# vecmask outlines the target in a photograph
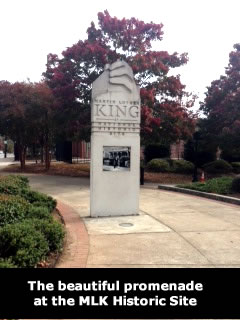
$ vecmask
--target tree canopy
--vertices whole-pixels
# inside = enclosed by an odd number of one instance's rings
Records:
[[[211,85],[207,88],[206,97],[200,108],[206,117],[204,126],[209,135],[209,140],[215,141],[223,150],[235,149],[239,154],[240,159],[240,148],[239,144],[240,138],[240,44],[234,44],[234,50],[229,55],[229,63],[225,71],[225,75],[223,75],[217,80],[212,81]]]
[[[46,164],[47,169],[49,166],[49,148],[53,142],[56,129],[56,123],[55,118],[57,107],[56,101],[49,87],[43,82],[40,83],[20,82],[11,83],[7,81],[0,81],[0,133],[12,139],[18,147],[22,169],[25,165],[26,149],[33,145],[38,145],[45,148]]]
[[[163,24],[146,23],[135,18],[130,19],[111,17],[108,11],[98,13],[98,27],[92,22],[87,31],[87,39],[79,41],[62,52],[62,58],[54,54],[48,54],[47,68],[43,75],[48,86],[52,89],[55,96],[61,104],[61,116],[65,123],[68,136],[89,139],[90,133],[90,109],[91,83],[103,72],[105,63],[111,63],[120,58],[124,60],[132,67],[137,83],[141,89],[141,113],[142,117],[141,134],[144,142],[151,140],[171,142],[191,136],[194,126],[194,115],[188,110],[192,105],[193,101],[185,89],[178,76],[169,75],[170,70],[185,64],[189,60],[186,53],[180,54],[176,53],[170,54],[166,51],[157,51],[152,49],[153,41],[162,41],[163,31]]]

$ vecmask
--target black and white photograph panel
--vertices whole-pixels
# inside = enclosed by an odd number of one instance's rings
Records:
[[[111,146],[104,146],[103,149],[103,171],[130,171],[130,163],[131,147]]]

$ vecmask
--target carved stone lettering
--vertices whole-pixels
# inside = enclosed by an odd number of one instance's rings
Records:
[[[129,109],[129,115],[134,118],[138,117],[139,113],[139,111],[137,110],[139,110],[137,106],[131,106]],[[136,110],[133,110],[134,109]]]
[[[104,117],[108,116],[103,112],[102,108],[103,109],[105,106],[106,105],[102,105],[100,108],[100,105],[96,105],[97,109],[97,111],[96,115],[99,116],[100,116],[100,114]]]
[[[91,137],[91,149],[90,200],[90,213],[92,217],[107,216],[135,215],[139,213],[139,206],[140,140],[140,91],[134,80],[132,69],[126,62],[119,60],[111,64],[107,64],[104,68],[104,72],[92,83],[91,120],[92,124]]]
[[[139,114],[139,106],[131,105],[133,106],[119,105],[110,105],[98,104],[94,104],[95,112],[95,116],[99,118],[102,117],[102,120],[98,120],[99,123],[99,121],[103,121],[107,118],[113,118],[124,119],[138,118]]]
[[[120,114],[126,117],[126,108],[128,107],[124,106],[116,106],[117,113],[116,114],[118,118],[120,115]]]

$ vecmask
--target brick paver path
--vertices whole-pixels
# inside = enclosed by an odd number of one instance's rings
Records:
[[[65,247],[63,253],[60,258],[56,266],[58,268],[86,268],[89,247],[89,243],[88,234],[84,224],[82,220],[74,209],[67,205],[63,203],[58,201],[57,208],[60,212],[64,220],[66,229],[66,234]]]

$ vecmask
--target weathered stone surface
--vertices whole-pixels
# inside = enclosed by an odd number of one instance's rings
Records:
[[[91,112],[92,129],[91,138],[91,198],[90,211],[92,217],[103,216],[132,215],[138,214],[139,208],[139,188],[140,130],[140,100],[139,89],[136,85],[133,76],[133,72],[127,63],[119,60],[110,65],[106,65],[103,73],[93,82]]]

